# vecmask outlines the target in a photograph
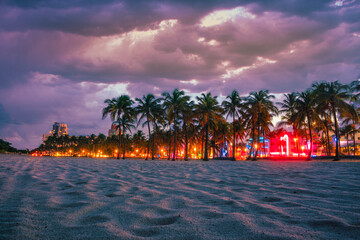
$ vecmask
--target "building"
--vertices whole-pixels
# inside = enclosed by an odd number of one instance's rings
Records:
[[[110,137],[112,136],[119,135],[119,129],[117,125],[117,122],[113,122],[108,132],[108,136]]]
[[[45,142],[48,138],[48,137],[52,136],[51,132],[50,130],[49,134],[44,134],[43,133],[42,138],[44,144]]]
[[[64,135],[68,135],[68,129],[67,124],[63,123],[55,122],[52,127],[52,130],[48,133],[50,134],[43,134],[42,139],[43,139],[43,143],[51,136],[55,136],[59,137]]]
[[[67,124],[63,123],[56,122],[53,124],[52,133],[52,134],[59,137],[60,136],[64,135],[68,135],[68,129]]]

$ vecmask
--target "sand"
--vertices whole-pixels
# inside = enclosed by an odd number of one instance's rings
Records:
[[[360,162],[278,162],[270,161],[262,162],[200,161],[182,162],[130,160],[112,160],[69,158],[38,158],[19,156],[0,155],[0,239],[204,239],[360,239]]]

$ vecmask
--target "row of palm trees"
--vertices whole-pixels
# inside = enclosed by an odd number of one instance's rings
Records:
[[[146,148],[147,140],[144,133],[140,130],[139,130],[131,136],[130,134],[122,135],[122,140],[124,144],[122,144],[122,148],[119,151],[117,147],[118,143],[118,136],[113,135],[113,136],[106,137],[105,135],[100,133],[99,135],[92,134],[89,136],[74,136],[64,135],[58,136],[56,135],[50,136],[37,148],[31,151],[34,152],[40,152],[45,155],[58,156],[82,156],[86,157],[99,156],[99,155],[108,157],[109,156],[113,156],[115,151],[121,154],[125,157],[125,152],[132,151],[138,149],[141,154]]]
[[[185,160],[189,160],[189,145],[197,146],[201,145],[201,158],[207,162],[209,158],[210,147],[214,158],[219,152],[219,148],[227,142],[232,142],[232,159],[235,160],[236,146],[244,146],[246,139],[251,139],[250,148],[248,152],[248,159],[257,159],[260,147],[265,142],[261,139],[270,137],[272,130],[272,118],[280,114],[282,118],[281,125],[291,125],[296,138],[304,138],[311,143],[307,155],[310,159],[313,143],[313,134],[319,132],[325,133],[324,145],[330,157],[331,151],[330,133],[335,132],[335,160],[339,159],[340,126],[348,124],[354,137],[354,152],[355,150],[355,134],[359,120],[358,112],[356,106],[359,97],[360,85],[358,81],[347,84],[343,84],[338,81],[330,82],[315,82],[309,89],[302,92],[285,93],[283,102],[274,102],[275,97],[266,90],[255,91],[246,96],[242,96],[235,90],[220,104],[215,96],[210,93],[203,93],[193,101],[184,91],[177,89],[170,93],[165,91],[160,98],[155,97],[152,93],[133,100],[127,95],[105,100],[106,107],[102,111],[103,120],[108,116],[116,123],[120,133],[118,140],[118,150],[125,146],[122,142],[125,136],[140,125],[148,132],[146,155],[145,159],[154,158],[160,144],[167,147],[168,157],[174,160],[179,156],[178,151],[184,152],[183,156]],[[116,158],[121,158],[119,150]],[[317,123],[315,128],[313,122]],[[226,122],[230,119],[231,123]]]

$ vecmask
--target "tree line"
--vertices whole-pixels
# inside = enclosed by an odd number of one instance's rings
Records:
[[[0,153],[27,153],[30,151],[28,150],[23,150],[17,149],[11,146],[13,144],[2,139],[0,139]]]
[[[110,117],[120,132],[119,136],[112,136],[108,138],[104,135],[85,137],[77,137],[66,144],[64,140],[54,136],[49,138],[41,148],[53,149],[61,147],[65,149],[71,147],[76,151],[83,149],[96,152],[98,148],[111,155],[115,150],[118,159],[135,150],[142,152],[146,160],[150,158],[155,159],[160,151],[166,151],[168,160],[174,160],[180,157],[187,161],[191,156],[188,152],[195,150],[196,154],[205,161],[209,160],[209,155],[218,156],[225,143],[230,143],[232,151],[231,159],[236,160],[236,148],[244,149],[247,139],[251,139],[250,146],[246,153],[248,159],[257,159],[265,138],[269,139],[280,135],[279,130],[272,130],[272,121],[273,117],[280,115],[282,120],[280,126],[287,125],[292,127],[294,136],[309,143],[310,147],[307,152],[307,159],[311,157],[314,134],[322,132],[323,136],[318,144],[323,146],[328,156],[334,154],[334,160],[338,160],[340,153],[340,136],[353,136],[353,154],[356,155],[355,136],[358,129],[359,118],[357,104],[359,100],[360,85],[358,80],[345,85],[338,81],[330,82],[325,81],[313,83],[311,87],[301,92],[284,93],[282,102],[275,102],[275,96],[264,90],[250,92],[247,96],[240,96],[237,90],[233,90],[221,103],[210,93],[203,93],[193,101],[183,90],[176,89],[171,92],[164,92],[159,98],[150,93],[139,98],[132,99],[127,95],[105,100],[105,106],[102,110],[102,119]],[[335,147],[331,142],[330,132],[335,134]],[[147,133],[147,137],[141,129],[132,134],[133,130],[141,126]],[[351,153],[347,144],[347,154]]]

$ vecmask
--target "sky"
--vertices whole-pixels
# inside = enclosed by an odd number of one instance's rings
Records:
[[[252,91],[267,89],[278,96],[286,92],[306,90],[314,82],[323,80],[347,83],[359,79],[360,72],[360,0],[305,0],[251,1],[221,0],[145,1],[45,0],[24,1],[18,0],[0,0],[0,138],[10,141],[14,147],[31,149],[41,145],[42,133],[49,133],[54,122],[68,123],[69,135],[106,134],[111,123],[110,119],[101,120],[101,114],[105,99],[127,94],[134,99],[148,93],[159,94],[178,88],[193,96],[209,91],[218,96],[226,96],[234,89],[245,95]]]

